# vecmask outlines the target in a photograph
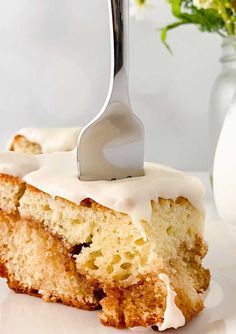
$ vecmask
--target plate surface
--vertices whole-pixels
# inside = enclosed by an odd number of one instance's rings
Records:
[[[210,268],[212,276],[211,286],[206,296],[206,309],[195,319],[184,327],[176,331],[172,329],[165,332],[169,334],[177,333],[182,334],[236,334],[236,246],[233,242],[225,227],[220,221],[216,213],[208,180],[207,175],[203,173],[195,173],[200,177],[206,186],[206,223],[205,228],[206,238],[209,243],[209,251],[205,262],[205,266]],[[0,279],[0,334],[60,334],[100,334],[155,333],[150,329],[144,329],[138,328],[130,330],[118,330],[101,326],[95,312],[91,312],[83,311],[57,304],[47,303],[42,302],[40,299],[24,295],[16,294],[9,290],[4,280]]]

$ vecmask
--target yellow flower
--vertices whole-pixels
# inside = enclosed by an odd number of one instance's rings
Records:
[[[214,8],[215,1],[213,0],[193,0],[193,5],[199,9],[205,9]]]
[[[130,0],[130,15],[135,17],[138,20],[142,20],[144,19],[146,15],[148,10],[155,8],[155,7],[157,0]]]

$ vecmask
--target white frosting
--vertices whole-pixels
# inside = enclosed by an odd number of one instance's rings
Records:
[[[0,154],[0,172],[9,174],[19,176],[29,184],[49,194],[54,197],[57,196],[67,199],[77,204],[86,198],[90,198],[102,205],[111,209],[128,214],[139,229],[145,238],[145,235],[141,224],[141,220],[151,221],[151,201],[161,197],[167,199],[175,199],[180,196],[187,198],[198,210],[203,210],[202,203],[204,193],[204,189],[201,183],[197,178],[185,173],[160,165],[153,163],[145,163],[145,176],[111,181],[93,181],[85,182],[78,179],[77,169],[76,148],[72,151],[68,152],[58,152],[39,155],[34,155],[11,152],[5,152]]]
[[[163,273],[159,274],[159,278],[166,284],[167,292],[166,307],[164,315],[164,320],[162,324],[161,325],[157,325],[160,332],[170,328],[174,328],[176,329],[182,326],[184,326],[185,322],[185,318],[182,312],[177,306],[175,302],[176,293],[172,287],[170,286],[170,282],[169,278],[166,274]]]
[[[27,154],[21,153],[20,154],[12,152],[4,152],[0,153],[0,173],[5,174],[16,176],[22,178],[29,173],[36,170],[38,167],[39,169],[39,163],[37,159],[35,159],[35,157],[36,156]]]
[[[25,128],[21,129],[16,133],[13,136],[8,145],[9,148],[12,143],[13,139],[16,135],[20,135],[24,136],[28,140],[40,144],[43,153],[57,152],[62,151],[70,151],[76,147],[77,143],[78,136],[81,130],[81,127],[69,127],[67,128]]]

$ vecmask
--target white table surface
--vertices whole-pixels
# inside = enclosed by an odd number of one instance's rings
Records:
[[[208,177],[206,173],[194,173],[202,179],[206,187],[206,196],[205,200],[206,212],[206,221],[205,228],[206,238],[209,244],[209,252],[204,262],[206,267],[210,268],[212,277],[211,286],[207,294],[205,303],[207,308],[195,319],[184,327],[178,330],[168,330],[168,334],[174,333],[183,334],[236,334],[236,246],[233,242],[224,225],[219,219],[215,209]],[[154,333],[151,329],[118,330],[112,328],[108,328],[101,326],[96,316],[95,312],[87,312],[68,307],[58,304],[44,303],[40,299],[28,296],[16,294],[9,290],[4,280],[0,279],[0,334],[51,334],[55,333],[60,334],[109,334],[120,333],[124,334],[129,333]]]

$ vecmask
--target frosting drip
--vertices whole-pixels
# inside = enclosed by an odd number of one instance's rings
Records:
[[[15,133],[8,146],[11,146],[13,139],[16,135],[20,135],[24,136],[28,140],[40,144],[43,153],[57,152],[62,151],[69,151],[75,148],[77,144],[77,140],[81,129],[80,127],[71,127],[67,128],[24,128],[20,129],[17,133]]]
[[[160,165],[153,163],[145,163],[145,176],[111,181],[103,181],[105,180],[87,182],[78,180],[77,167],[76,148],[72,151],[68,152],[59,152],[36,155],[27,154],[12,152],[5,152],[0,154],[0,173],[10,174],[20,177],[29,184],[49,194],[53,197],[58,196],[79,204],[86,198],[90,198],[102,205],[111,209],[128,214],[144,236],[145,236],[141,223],[141,219],[150,222],[152,210],[151,205],[151,200],[156,200],[160,197],[167,199],[175,199],[180,196],[187,198],[197,209],[203,211],[202,201],[204,194],[204,189],[201,183],[197,178],[185,173]]]
[[[166,284],[167,292],[166,308],[165,310],[163,323],[161,325],[157,325],[160,332],[170,328],[174,328],[176,329],[182,326],[184,326],[185,322],[185,318],[183,314],[179,308],[177,306],[175,302],[176,293],[172,288],[170,285],[170,281],[168,276],[166,274],[163,273],[159,274],[159,278]]]
[[[172,328],[176,329],[185,325],[185,318],[182,312],[177,306],[175,302],[176,293],[175,292],[171,287],[169,278],[166,274],[162,273],[158,275],[161,280],[165,283],[167,291],[166,304],[166,310],[165,308],[163,323],[161,324],[156,324],[155,328],[156,327],[158,327],[158,330],[161,331]],[[143,332],[145,331],[151,334],[150,327],[145,328],[141,327],[133,327],[135,328],[131,328],[131,330]]]

